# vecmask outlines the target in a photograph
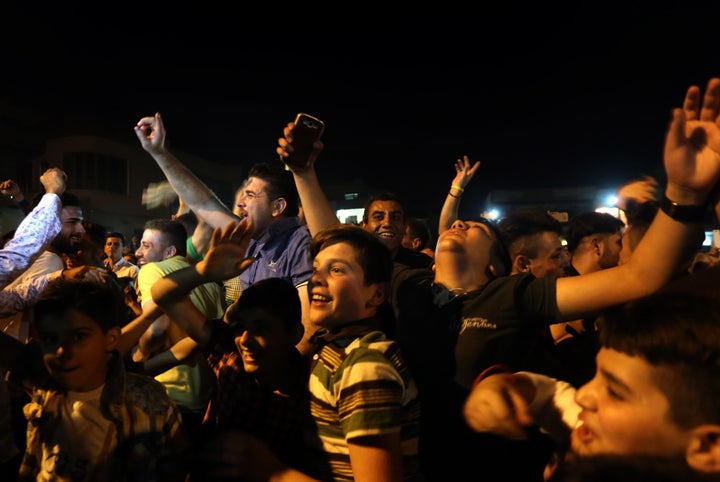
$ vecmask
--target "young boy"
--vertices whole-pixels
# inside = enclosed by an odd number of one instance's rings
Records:
[[[28,421],[27,445],[18,480],[114,481],[118,480],[183,481],[186,476],[185,454],[188,442],[176,407],[161,384],[148,377],[125,372],[116,346],[125,320],[123,294],[116,287],[87,281],[68,280],[61,278],[50,283],[34,306],[34,322],[39,337],[25,344],[0,332],[0,368],[9,370],[9,380],[28,391],[32,401],[23,409]]]
[[[313,356],[309,385],[311,409],[325,453],[333,472],[332,479],[338,481],[350,480],[366,482],[412,480],[418,476],[418,435],[420,410],[415,383],[405,364],[397,343],[387,339],[379,329],[381,322],[376,316],[378,306],[386,299],[393,265],[389,250],[371,233],[355,225],[336,225],[320,231],[313,239],[311,250],[314,257],[313,270],[308,287],[311,302],[309,320],[320,328],[312,338],[318,349]],[[228,433],[217,445],[207,466],[233,467],[224,474],[256,480],[312,480],[295,468],[283,464],[256,439],[244,433]]]
[[[209,250],[197,264],[173,272],[158,280],[152,287],[152,297],[166,314],[179,324],[202,349],[217,379],[216,388],[204,417],[201,446],[211,444],[229,430],[243,431],[263,441],[282,462],[321,479],[326,479],[329,470],[317,436],[315,424],[310,413],[308,387],[309,360],[302,357],[296,346],[304,332],[301,316],[301,302],[296,288],[283,278],[267,278],[256,282],[243,291],[242,295],[226,310],[225,319],[210,320],[189,300],[188,293],[201,284],[235,278],[251,264],[252,258],[245,259],[245,255],[249,232],[243,232],[243,223],[236,227],[231,224],[222,232],[214,229]],[[201,455],[196,470],[192,470],[192,481],[213,480],[224,465],[220,463],[204,463]],[[218,448],[209,447],[207,451],[219,457],[236,451],[238,447],[230,446]]]
[[[720,474],[720,359],[720,303],[717,298],[680,291],[666,290],[657,294],[607,311],[599,320],[600,349],[597,356],[597,370],[594,378],[577,390],[562,382],[531,373],[495,374],[482,379],[474,388],[466,402],[464,413],[468,424],[475,430],[495,433],[514,438],[523,438],[525,427],[537,422],[568,447],[568,455],[585,457],[598,455],[649,456],[681,460],[697,472]]]

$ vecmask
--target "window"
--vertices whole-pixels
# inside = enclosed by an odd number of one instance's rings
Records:
[[[88,152],[64,152],[63,157],[63,169],[68,175],[69,189],[80,189],[97,190],[126,195],[128,191],[127,178],[127,160],[113,156]]]

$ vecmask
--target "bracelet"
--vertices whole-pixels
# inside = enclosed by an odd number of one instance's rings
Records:
[[[461,187],[456,185],[451,185],[451,189],[455,189],[462,193],[463,191],[464,193],[464,188]]]
[[[448,195],[456,199],[460,199],[461,197],[461,195],[457,195],[453,194],[450,190],[450,192],[448,192]]]
[[[700,223],[704,221],[707,205],[680,205],[672,201],[664,195],[659,205],[660,209],[671,218],[677,221],[685,223]]]

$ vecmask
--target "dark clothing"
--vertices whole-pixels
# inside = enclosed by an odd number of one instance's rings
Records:
[[[431,257],[423,253],[412,250],[401,245],[393,260],[395,262],[404,265],[410,268],[432,268],[434,261]]]
[[[309,475],[320,476],[325,468],[318,472],[325,460],[315,428],[315,423],[310,411],[308,386],[309,372],[309,362],[294,348],[292,356],[295,361],[288,368],[294,370],[294,385],[284,388],[284,393],[269,387],[259,385],[256,378],[246,372],[235,343],[235,333],[232,327],[221,320],[213,320],[211,339],[204,352],[217,380],[215,393],[208,406],[203,425],[204,437],[211,437],[221,430],[241,430],[261,439],[285,463]],[[201,480],[202,467],[193,472],[193,480]]]
[[[397,337],[418,386],[422,408],[420,444],[421,471],[429,481],[460,480],[476,480],[478,467],[482,467],[484,480],[520,480],[541,482],[543,469],[556,445],[536,429],[529,430],[529,440],[514,441],[493,435],[475,433],[467,427],[462,416],[462,406],[477,375],[493,364],[504,364],[515,370],[529,370],[544,373],[549,362],[543,354],[539,329],[558,319],[554,278],[538,280],[528,273],[496,279],[478,290],[459,296],[454,295],[441,285],[433,283],[433,275],[425,270],[404,269],[396,265],[391,302],[395,311]]]
[[[559,342],[555,343],[548,329],[545,330],[549,341],[548,356],[556,358],[557,362],[551,366],[546,374],[568,382],[577,388],[582,386],[594,377],[596,369],[595,357],[599,349],[599,341],[596,326],[596,317],[582,319],[582,331],[577,331],[567,324],[564,329],[572,336],[563,339]],[[576,276],[580,275],[574,267],[570,266],[567,271],[567,276]]]

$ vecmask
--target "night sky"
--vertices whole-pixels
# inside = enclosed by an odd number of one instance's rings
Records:
[[[323,12],[333,18],[321,22],[319,10],[313,22],[301,22],[275,5],[287,25],[272,25],[273,15],[259,19],[216,8],[155,8],[128,5],[117,11],[44,11],[40,18],[21,11],[5,17],[1,51],[5,71],[0,103],[40,114],[49,132],[94,131],[136,145],[132,127],[140,117],[161,111],[167,127],[169,145],[209,159],[241,165],[245,169],[257,161],[278,162],[274,150],[284,125],[302,110],[326,121],[325,149],[316,165],[321,182],[362,181],[397,193],[418,210],[438,210],[454,174],[453,161],[464,154],[483,163],[464,202],[482,199],[489,189],[576,187],[583,186],[611,187],[644,174],[661,176],[662,143],[672,107],[681,106],[686,88],[694,83],[704,88],[709,77],[720,75],[720,7],[697,8],[688,2],[645,10],[625,4],[616,6],[560,8],[508,3],[485,12],[483,5],[449,14],[415,11],[393,18],[370,8],[358,13]]]

